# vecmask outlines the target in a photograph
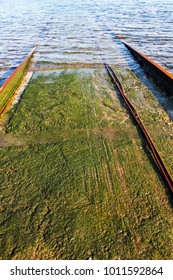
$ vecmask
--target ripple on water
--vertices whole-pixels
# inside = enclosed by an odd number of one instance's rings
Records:
[[[0,52],[0,83],[5,79],[10,68],[16,66],[29,51],[35,43],[39,43],[36,56],[39,64],[47,62],[52,63],[102,63],[100,53],[104,56],[107,62],[111,64],[117,64],[135,69],[139,67],[132,58],[127,49],[112,36],[110,29],[114,30],[118,34],[123,36],[125,40],[136,47],[173,73],[173,40],[172,31],[173,11],[172,0],[131,0],[127,1],[115,0],[87,0],[83,1],[79,0],[66,0],[62,1],[48,0],[1,0],[0,26],[1,32],[0,37],[1,41]],[[98,52],[96,47],[98,43],[102,51]]]
[[[1,11],[0,18],[1,36],[1,52],[0,67],[11,67],[16,61],[30,50],[31,46],[38,41],[39,43],[40,60],[46,59],[56,63],[61,62],[93,62],[100,62],[100,57],[96,55],[95,46],[95,41],[99,42],[100,46],[106,54],[106,58],[110,63],[125,64],[125,59],[128,59],[128,54],[120,52],[119,45],[112,41],[110,34],[103,27],[103,18],[109,25],[114,30],[126,38],[129,42],[138,47],[144,52],[163,65],[166,65],[171,71],[173,67],[172,60],[172,49],[173,41],[171,24],[173,17],[172,1],[158,0],[148,1],[150,0],[140,1],[134,0],[128,1],[114,0],[106,0],[98,1],[88,0],[84,1],[78,0],[67,0],[61,1],[47,0],[43,1],[39,0],[1,0]]]

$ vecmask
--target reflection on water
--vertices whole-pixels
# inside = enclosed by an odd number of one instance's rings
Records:
[[[173,40],[172,31],[173,11],[172,0],[115,0],[44,0],[1,0],[0,27],[0,73],[1,83],[9,74],[9,69],[17,65],[24,55],[28,53],[35,43],[39,44],[36,55],[39,64],[52,63],[101,63],[101,58],[94,42],[98,42],[101,49],[101,54],[105,53],[105,57],[108,63],[129,66],[130,62],[133,68],[138,67],[126,48],[116,40],[112,41],[111,32],[107,27],[115,31],[115,33],[122,35],[125,40],[136,47],[173,73]]]
[[[119,47],[111,42],[110,35],[103,27],[103,19],[116,32],[121,35],[130,43],[138,47],[161,64],[172,70],[173,66],[172,55],[173,38],[172,33],[172,29],[173,11],[172,0],[142,0],[130,0],[126,1],[116,0],[104,0],[100,1],[96,0],[65,0],[61,1],[57,0],[1,0],[0,26],[1,30],[0,37],[1,46],[0,53],[0,67],[14,66],[16,62],[22,55],[26,54],[35,43],[39,42],[38,55],[39,61],[66,62],[75,62],[100,63],[100,57],[95,47],[95,42],[90,33],[89,27],[92,30],[95,37],[100,43],[102,50],[106,52],[106,56],[110,63],[126,63],[119,51]]]

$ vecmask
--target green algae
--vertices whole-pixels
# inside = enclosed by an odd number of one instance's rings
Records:
[[[24,93],[20,101],[9,114],[9,119],[4,136],[4,143],[0,150],[1,159],[0,180],[1,188],[0,255],[0,259],[87,259],[91,257],[95,259],[172,259],[172,234],[173,224],[172,211],[161,179],[151,158],[146,154],[144,142],[129,117],[105,72],[102,68],[97,70],[65,71],[52,74],[36,75]],[[5,136],[9,140],[5,144]]]

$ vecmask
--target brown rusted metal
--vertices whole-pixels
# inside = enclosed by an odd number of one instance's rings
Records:
[[[23,60],[18,66],[12,73],[8,79],[4,82],[0,89],[0,95],[3,90],[8,84],[14,76],[16,73],[27,60],[31,57],[34,52],[36,48],[35,46],[32,50]]]
[[[154,159],[159,169],[162,176],[166,182],[170,189],[172,194],[173,194],[173,180],[168,170],[154,144],[142,121],[138,113],[127,97],[123,87],[121,83],[116,75],[112,69],[108,64],[104,64],[107,71],[112,81],[119,91],[124,101],[128,108],[138,125],[142,133],[145,138],[150,149]]]
[[[95,42],[97,50],[98,50],[102,59],[104,65],[113,83],[119,91],[126,105],[139,127],[150,149],[152,155],[158,167],[158,169],[163,178],[170,190],[172,195],[173,195],[173,180],[168,170],[154,144],[142,121],[138,113],[128,98],[120,81],[117,76],[109,65],[106,63],[105,58],[102,54],[99,46],[97,42]],[[121,41],[122,39],[121,37],[116,35]],[[171,75],[168,75],[172,80],[171,74],[169,73]],[[159,71],[162,70],[158,66]],[[166,71],[162,71],[167,75]],[[125,43],[124,40],[123,43]]]
[[[121,40],[124,44],[130,51],[137,60],[145,66],[145,68],[150,75],[158,82],[164,86],[168,90],[171,95],[173,95],[173,74],[170,73],[165,69],[150,58],[146,55],[136,49],[123,40],[121,36],[117,35],[114,33],[117,38]]]
[[[37,45],[34,46],[34,47],[29,53],[18,66],[12,73],[9,77],[3,84],[0,89],[0,99],[1,97],[7,88],[7,87],[10,83],[11,82],[12,82],[16,75],[24,64],[28,62],[29,62],[30,59],[35,51],[37,47]],[[8,104],[9,100],[7,100],[7,101],[3,107],[1,108],[0,109],[0,116],[3,113],[6,108]],[[15,88],[13,93],[9,98],[10,100],[15,91]],[[19,83],[20,84],[21,80]]]

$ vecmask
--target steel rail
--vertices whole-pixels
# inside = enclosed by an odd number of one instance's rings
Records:
[[[37,46],[34,46],[34,47],[26,56],[22,61],[12,73],[9,77],[3,84],[0,89],[0,94],[1,94],[4,88],[8,85],[9,81],[11,81],[11,80],[21,67],[26,61],[30,59],[30,58],[33,54],[34,53]]]
[[[122,85],[118,77],[114,72],[110,65],[107,64],[105,57],[102,53],[100,47],[96,41],[95,39],[96,50],[97,49],[98,50],[102,59],[103,64],[114,85],[118,90],[131,114],[135,120],[139,127],[149,147],[154,160],[162,177],[166,183],[170,190],[172,195],[173,195],[173,180],[165,164],[155,146],[140,117],[137,111],[132,104],[128,98]],[[120,39],[121,40],[120,36],[115,35]],[[90,32],[92,32],[91,29]]]
[[[148,145],[150,149],[154,159],[158,167],[163,178],[166,182],[171,191],[172,195],[173,193],[173,180],[168,170],[154,144],[142,121],[138,113],[132,104],[127,97],[123,87],[120,81],[117,76],[112,69],[108,64],[104,63],[106,69],[114,85],[116,86],[120,93],[126,105],[137,123]]]
[[[146,55],[139,51],[135,48],[130,45],[125,41],[123,40],[121,36],[118,35],[113,32],[113,33],[129,50],[136,59],[144,65],[146,69],[153,78],[158,81],[160,85],[161,84],[166,87],[166,89],[171,93],[169,94],[173,95],[173,75],[164,68],[158,64],[153,60]]]
[[[26,67],[24,67],[24,71],[26,71],[27,66],[31,58],[37,47],[37,45],[34,46],[34,47],[26,56],[22,61],[12,73],[9,77],[2,85],[0,88],[0,100],[2,95],[3,98],[3,93],[5,94],[8,90],[8,86],[12,83],[16,76],[24,65],[25,63],[26,65]],[[14,94],[14,93],[16,89],[19,85],[21,82],[24,75],[22,75],[16,83],[13,88],[11,94],[10,93],[8,97],[6,101],[5,99],[4,105],[0,109],[0,115],[2,114],[8,105],[9,101]]]

